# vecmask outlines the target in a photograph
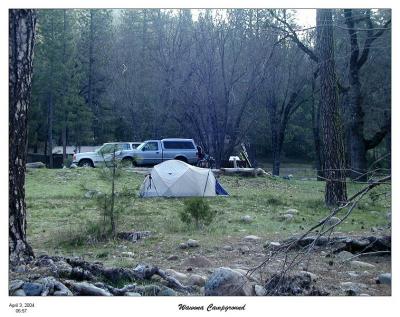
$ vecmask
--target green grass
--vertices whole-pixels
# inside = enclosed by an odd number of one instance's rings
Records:
[[[95,201],[84,197],[87,189],[95,189],[106,193],[110,191],[110,185],[99,178],[98,169],[77,169],[49,170],[45,169],[29,170],[26,176],[26,198],[28,214],[28,239],[37,253],[44,252],[74,256],[78,255],[120,266],[128,266],[140,259],[150,259],[161,250],[167,254],[174,251],[177,245],[189,238],[201,240],[204,248],[212,248],[221,244],[230,239],[239,239],[246,235],[257,235],[266,239],[274,237],[285,238],[306,228],[328,214],[329,210],[323,205],[324,182],[295,179],[289,181],[270,177],[247,178],[232,176],[221,176],[220,181],[230,194],[229,197],[206,198],[212,208],[218,212],[214,221],[207,227],[202,230],[198,230],[181,222],[179,218],[179,212],[184,206],[184,199],[172,198],[131,199],[118,216],[117,231],[146,230],[153,232],[153,236],[135,244],[118,240],[102,241],[90,241],[90,231],[101,219],[100,212]],[[386,185],[373,190],[374,194],[368,195],[353,212],[352,216],[338,229],[342,232],[353,232],[368,231],[373,226],[387,225],[386,214],[390,207],[390,195],[375,195],[390,190]],[[117,192],[126,187],[137,190],[145,177],[128,169],[123,171],[122,176],[117,182]],[[290,208],[294,208],[300,211],[293,222],[282,222],[279,218],[279,214]],[[131,251],[135,253],[135,260],[121,257],[121,251]],[[249,214],[254,220],[251,224],[245,224],[240,221],[240,217]],[[348,184],[349,195],[359,190],[363,185]]]

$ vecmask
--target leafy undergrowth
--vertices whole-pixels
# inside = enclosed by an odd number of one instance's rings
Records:
[[[326,215],[330,211],[323,205],[324,182],[295,178],[291,180],[269,177],[248,178],[232,176],[222,176],[219,181],[229,193],[229,197],[207,198],[211,208],[217,212],[215,218],[211,224],[201,230],[181,222],[178,214],[184,207],[184,199],[176,198],[160,198],[142,199],[133,197],[118,216],[117,231],[152,231],[152,236],[135,243],[120,240],[98,241],[91,236],[101,220],[99,208],[94,199],[84,197],[88,189],[107,192],[110,185],[101,180],[97,169],[84,168],[53,170],[44,169],[29,170],[26,179],[26,196],[28,215],[28,239],[36,253],[61,254],[65,256],[82,256],[89,260],[101,261],[108,265],[121,266],[130,266],[140,263],[145,263],[182,269],[183,259],[193,254],[201,254],[213,259],[215,265],[233,265],[235,261],[243,261],[237,264],[245,266],[262,260],[262,242],[284,239],[307,228]],[[355,234],[370,232],[372,227],[384,227],[388,224],[387,213],[390,209],[390,187],[382,186],[373,190],[359,205],[348,219],[337,229],[341,232]],[[248,255],[222,256],[222,247],[227,244],[238,246],[246,235],[255,235],[262,238],[260,248],[251,260]],[[117,185],[117,192],[126,188],[138,190],[144,178],[144,174],[137,173],[130,169],[125,169]],[[186,241],[190,238],[200,241],[200,248],[182,250],[178,248],[179,243]],[[291,222],[284,221],[278,216],[290,208],[298,209],[298,213]],[[363,186],[358,184],[348,184],[349,196]],[[172,254],[178,254],[182,261],[174,263],[165,259]],[[243,223],[240,218],[245,215],[249,215],[254,220],[250,223]],[[124,252],[134,253],[130,257],[122,256]]]

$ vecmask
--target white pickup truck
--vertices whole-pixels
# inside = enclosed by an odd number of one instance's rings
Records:
[[[132,151],[133,165],[153,165],[158,164],[166,160],[175,159],[183,161],[190,164],[195,164],[197,161],[197,148],[193,139],[169,138],[168,139],[156,140],[148,140],[144,142]]]

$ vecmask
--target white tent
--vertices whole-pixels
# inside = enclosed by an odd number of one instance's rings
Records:
[[[211,170],[203,168],[195,167],[179,160],[168,160],[155,166],[152,170],[150,175],[147,175],[140,189],[140,197],[156,197],[158,196],[169,197],[202,196],[208,197],[212,196],[216,196],[216,180]]]

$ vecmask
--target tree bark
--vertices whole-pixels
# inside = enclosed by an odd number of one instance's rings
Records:
[[[324,174],[326,179],[325,202],[327,206],[335,206],[339,205],[347,200],[346,187],[344,153],[344,144],[341,126],[341,120],[338,107],[337,84],[335,73],[335,63],[334,58],[332,9],[317,9],[317,52],[319,63],[320,85],[321,115],[321,125],[324,156]]]
[[[9,10],[9,261],[11,266],[29,261],[34,254],[26,239],[26,216],[25,193],[24,185],[25,181],[27,130],[27,111],[30,104],[32,65],[34,42],[36,20],[36,16],[34,10],[17,10]]]
[[[317,173],[317,180],[320,181],[324,180],[323,167],[322,153],[322,149],[320,131],[320,111],[321,105],[319,99],[316,105],[315,96],[315,92],[316,80],[317,76],[315,72],[312,82],[312,120],[314,143],[316,159],[315,162]]]
[[[345,9],[344,12],[348,29],[351,50],[348,75],[350,88],[349,91],[349,107],[348,112],[350,117],[348,130],[350,139],[350,154],[351,178],[360,181],[366,181],[368,177],[367,170],[368,170],[366,154],[368,150],[377,146],[388,132],[390,126],[390,122],[383,127],[377,133],[371,140],[366,140],[364,136],[364,116],[362,92],[359,76],[360,70],[367,60],[372,42],[382,35],[387,26],[391,23],[389,19],[383,28],[374,34],[373,27],[369,12],[366,13],[365,18],[369,29],[367,31],[367,37],[360,57],[360,50],[358,42],[358,32],[355,27],[355,20],[352,14],[354,12],[350,9]]]

